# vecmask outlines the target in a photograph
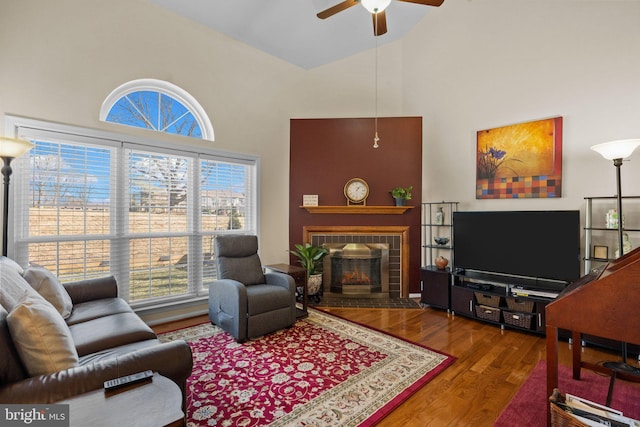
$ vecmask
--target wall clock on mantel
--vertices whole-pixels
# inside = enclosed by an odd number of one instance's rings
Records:
[[[347,200],[347,206],[352,205],[366,205],[366,200],[369,194],[369,187],[367,183],[364,179],[360,178],[352,178],[345,184],[344,189],[344,194]]]

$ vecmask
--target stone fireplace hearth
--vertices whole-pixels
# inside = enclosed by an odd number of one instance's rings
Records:
[[[389,297],[393,298],[408,297],[409,263],[409,227],[403,226],[304,226],[303,231],[303,240],[317,246],[325,246],[335,253],[325,258],[323,266],[323,291],[325,295],[364,298]],[[341,271],[337,279],[335,272],[336,264],[341,269],[347,271]],[[343,251],[346,246],[348,250],[346,258]],[[331,256],[340,253],[337,259]],[[365,248],[367,253],[362,252]]]

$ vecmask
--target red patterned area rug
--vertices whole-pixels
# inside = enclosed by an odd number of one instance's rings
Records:
[[[546,361],[540,361],[509,404],[502,412],[494,424],[494,427],[509,427],[516,426],[529,427],[546,426],[546,422],[548,399],[546,388]],[[558,388],[562,393],[569,393],[604,405],[608,391],[609,377],[586,369],[581,369],[581,380],[573,380],[571,367],[559,365]],[[626,416],[636,419],[640,419],[640,385],[616,379],[612,395],[611,407],[622,411]]]
[[[239,344],[228,334],[209,323],[160,335],[162,341],[183,339],[190,343],[194,358],[194,369],[187,383],[188,393],[188,426],[195,426],[332,426],[373,426],[412,394],[441,372],[454,361],[453,357],[320,311],[310,309],[308,318],[297,322],[294,327]]]

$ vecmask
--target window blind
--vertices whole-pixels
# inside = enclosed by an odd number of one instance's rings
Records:
[[[13,256],[18,262],[42,265],[65,281],[114,274],[117,280],[120,294],[134,305],[151,305],[191,298],[206,294],[209,284],[216,278],[214,246],[215,236],[221,233],[256,233],[256,180],[257,159],[238,155],[237,159],[228,153],[197,153],[192,146],[183,151],[147,140],[129,140],[124,136],[78,128],[68,128],[39,122],[40,126],[16,127],[16,134],[33,142],[36,146],[27,155],[15,160],[16,172],[13,181],[12,223],[15,230]]]

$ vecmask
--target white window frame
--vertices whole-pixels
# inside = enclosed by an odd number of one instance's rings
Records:
[[[162,93],[182,103],[194,116],[200,127],[203,139],[211,141],[215,141],[213,127],[209,118],[204,109],[194,97],[181,88],[171,83],[160,80],[147,78],[130,81],[121,85],[112,91],[105,99],[100,109],[99,118],[102,122],[107,122],[108,115],[115,104],[123,97],[135,92],[142,91],[149,91]]]
[[[193,227],[186,234],[196,242],[201,240],[204,236],[219,234],[259,234],[259,193],[260,157],[253,155],[221,151],[199,146],[184,144],[178,150],[175,143],[154,140],[116,133],[11,116],[5,116],[5,134],[30,140],[34,138],[52,136],[66,141],[98,146],[119,147],[121,155],[118,159],[123,159],[125,150],[130,148],[167,154],[177,154],[193,158],[198,165],[201,159],[216,160],[250,166],[249,180],[248,209],[247,214],[248,222],[242,230],[203,231],[200,227],[199,215],[201,198],[196,196],[189,197],[190,211],[193,216]],[[29,156],[26,155],[11,162],[15,173],[12,175],[9,214],[9,230],[14,234],[8,238],[8,255],[22,265],[28,263],[28,242],[37,240],[20,235],[21,231],[25,229],[24,221],[29,219],[25,211],[28,201],[26,196],[29,183],[25,173],[20,172],[29,170]],[[195,290],[195,298],[202,299],[207,292],[202,286],[202,264],[194,261],[190,256],[189,289]],[[162,306],[167,304],[184,302],[188,299],[174,296],[170,296],[162,299],[131,304],[136,308],[145,307]],[[125,271],[110,271],[117,277],[122,296],[128,299],[128,263],[114,263],[116,267],[120,264],[127,264]],[[112,239],[112,253],[123,249],[120,242],[122,230],[112,227],[109,238]],[[126,207],[120,202],[112,202],[112,215],[126,215]],[[127,174],[116,172],[116,179],[121,181],[118,188],[126,188],[124,181]],[[191,194],[200,191],[199,180],[195,179]],[[132,238],[129,232],[125,239]],[[80,241],[84,236],[77,236]]]

